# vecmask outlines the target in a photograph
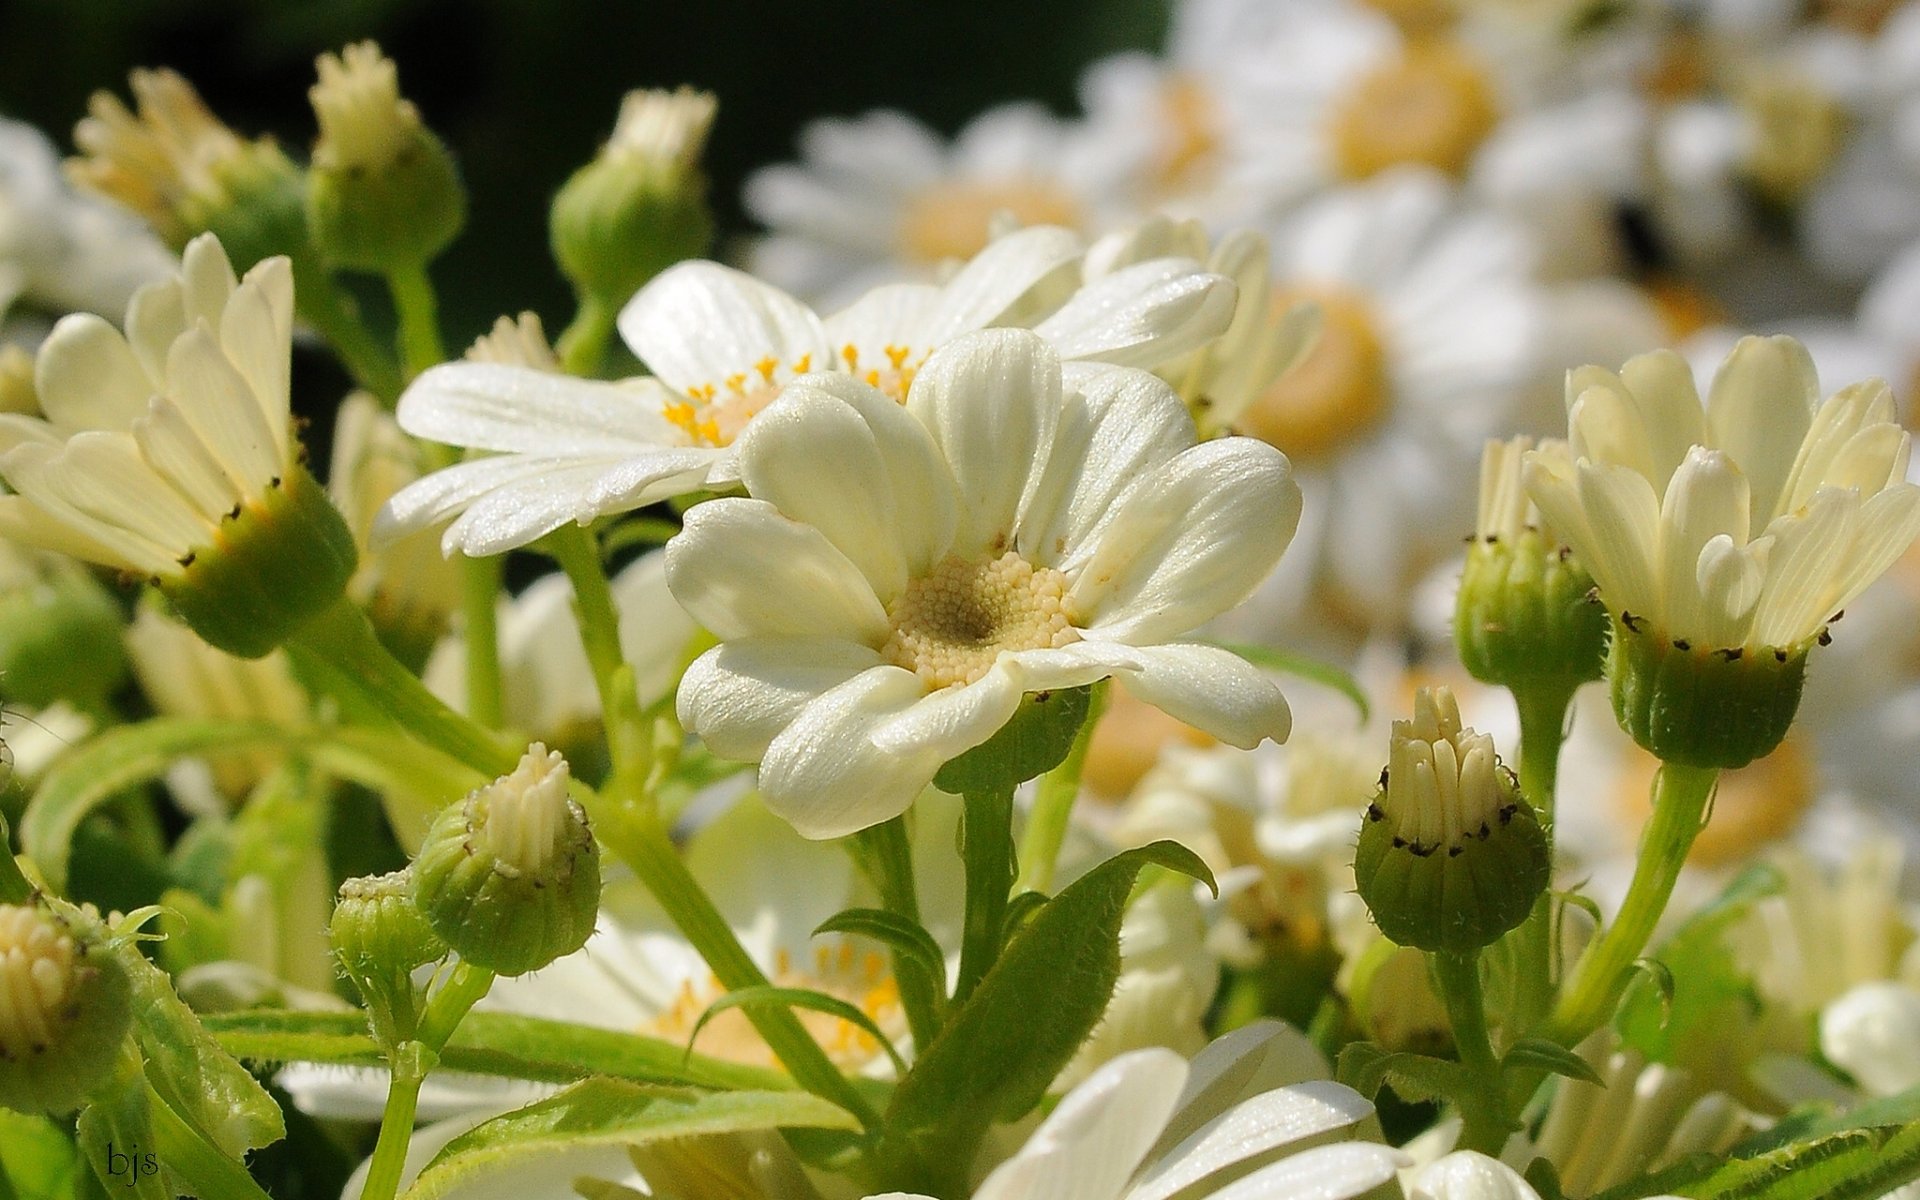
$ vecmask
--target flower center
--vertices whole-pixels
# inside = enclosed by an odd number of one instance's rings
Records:
[[[708,383],[686,389],[686,400],[668,403],[662,411],[664,418],[684,431],[694,444],[715,447],[729,446],[752,418],[778,398],[787,381],[812,370],[811,355],[802,355],[787,368],[771,355],[757,362],[752,373],[733,373],[718,384]]]
[[[1068,581],[1058,569],[1034,566],[1011,550],[994,559],[970,561],[951,556],[923,576],[912,580],[889,608],[893,632],[881,652],[891,662],[915,673],[933,689],[969,684],[983,676],[1004,652],[1061,647],[1080,639],[1067,598]]]
[[[1386,359],[1376,317],[1366,299],[1356,292],[1339,286],[1306,286],[1277,289],[1272,302],[1276,314],[1305,299],[1320,305],[1323,323],[1318,338],[1303,359],[1274,382],[1239,419],[1243,430],[1300,459],[1322,458],[1379,424],[1392,406]]]
[[[1423,164],[1458,176],[1464,174],[1474,152],[1499,120],[1494,89],[1481,66],[1463,50],[1443,42],[1428,42],[1409,47],[1400,59],[1367,74],[1335,108],[1330,131],[1334,161],[1339,172],[1350,180],[1364,179],[1398,164]]]
[[[885,956],[876,951],[859,952],[849,941],[816,943],[811,971],[796,965],[785,950],[779,952],[772,982],[777,986],[818,991],[850,1003],[868,1016],[890,1039],[905,1033],[904,1010]],[[763,1067],[779,1067],[778,1060],[754,1028],[743,1009],[725,1009],[703,1025],[692,1049],[716,1058]],[[838,1066],[858,1070],[882,1051],[878,1041],[858,1026],[825,1013],[796,1008],[795,1015]],[[684,980],[671,1006],[640,1026],[638,1031],[685,1045],[701,1015],[727,991],[711,974],[703,980]]]
[[[61,1016],[58,1010],[67,1000],[75,985],[76,945],[57,925],[28,907],[8,906],[0,909],[0,1058],[15,1061],[45,1050],[54,1035],[53,1025]]]
[[[910,259],[929,264],[972,257],[988,244],[993,218],[1004,210],[1021,226],[1059,225],[1077,229],[1083,220],[1077,200],[1057,184],[1031,177],[989,181],[951,181],[937,184],[910,199],[899,228],[899,248]]]
[[[883,348],[884,366],[872,355],[863,356],[859,347],[849,343],[840,350],[840,358],[846,372],[903,404],[919,365],[927,357],[924,353],[916,357],[910,347],[888,344]]]
[[[1171,77],[1161,90],[1162,113],[1166,124],[1165,149],[1155,182],[1169,192],[1202,183],[1216,162],[1221,145],[1219,105],[1202,83],[1188,74]]]
[[[1739,863],[1791,833],[1812,802],[1817,791],[1813,759],[1799,738],[1790,735],[1772,752],[1746,766],[1722,771],[1712,805],[1711,818],[1690,850],[1690,862],[1713,868]],[[1650,794],[1658,759],[1635,746],[1631,765],[1623,771],[1616,787],[1616,809],[1631,828],[1642,828],[1650,815]]]

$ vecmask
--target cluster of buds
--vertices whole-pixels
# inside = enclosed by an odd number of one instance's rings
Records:
[[[111,1070],[132,1020],[131,984],[125,968],[114,958],[104,927],[92,910],[74,909],[37,896],[20,905],[0,905],[0,1107],[32,1113],[62,1113],[77,1107]]]

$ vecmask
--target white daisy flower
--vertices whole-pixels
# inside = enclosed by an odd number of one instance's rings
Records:
[[[669,585],[684,607],[725,643],[693,664],[679,691],[681,721],[724,757],[761,760],[760,784],[769,804],[809,837],[838,837],[902,813],[945,761],[985,741],[1012,717],[1024,694],[1118,677],[1135,695],[1237,746],[1286,736],[1288,708],[1274,683],[1228,651],[1173,640],[1242,598],[1279,557],[1297,520],[1299,500],[1285,456],[1247,438],[1199,444],[1180,400],[1157,378],[1127,369],[1070,367],[1036,334],[995,329],[967,336],[934,354],[912,382],[904,409],[884,393],[845,377],[817,376],[789,389],[740,442],[741,475],[751,496],[699,504],[667,550]]]
[[[1360,1196],[1393,1179],[1402,1155],[1383,1145],[1337,1138],[1371,1114],[1371,1104],[1337,1082],[1264,1079],[1269,1042],[1285,1039],[1272,1022],[1245,1028],[1214,1042],[1190,1064],[1176,1053],[1158,1048],[1131,1052],[1105,1065],[1066,1096],[1017,1153],[996,1168],[973,1192],[973,1200],[1164,1200],[1175,1195],[1234,1200],[1288,1196],[1329,1200]],[[907,1193],[888,1193],[868,1200],[926,1200]]]
[[[418,437],[497,453],[443,470],[396,496],[381,525],[390,537],[458,515],[444,534],[443,547],[481,557],[521,546],[554,529],[739,479],[733,440],[794,379],[812,372],[838,372],[900,398],[930,351],[969,331],[997,325],[1031,325],[1064,357],[1147,367],[1191,351],[1226,328],[1234,307],[1232,283],[1185,259],[1147,261],[1075,289],[1072,274],[1082,246],[1065,230],[1036,227],[997,240],[944,285],[902,284],[881,288],[825,321],[792,296],[739,272],[708,262],[685,263],[664,272],[631,300],[619,319],[622,334],[654,375],[617,384],[571,379],[528,368],[478,363],[446,364],[424,373],[400,400],[401,425]]]
[[[1894,422],[1891,394],[1879,380],[1852,385],[1820,405],[1814,367],[1804,348],[1789,338],[1749,339],[1741,341],[1716,376],[1704,409],[1684,359],[1664,351],[1630,360],[1618,375],[1591,366],[1568,374],[1569,446],[1533,451],[1527,470],[1528,493],[1591,571],[1608,606],[1634,629],[1646,621],[1658,637],[1717,651],[1783,651],[1809,643],[1835,614],[1889,567],[1920,534],[1920,487],[1906,481],[1910,437]]]

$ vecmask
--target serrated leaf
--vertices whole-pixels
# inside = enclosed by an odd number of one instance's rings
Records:
[[[451,1141],[425,1168],[405,1195],[407,1200],[434,1200],[480,1173],[541,1154],[593,1146],[628,1146],[660,1139],[777,1128],[858,1129],[857,1120],[835,1104],[800,1091],[708,1093],[656,1087],[608,1079],[590,1079],[553,1096],[484,1123]]]
[[[1587,1061],[1569,1049],[1543,1038],[1524,1038],[1515,1042],[1502,1057],[1502,1070],[1518,1067],[1535,1069],[1597,1085],[1602,1085],[1602,1079]]]
[[[897,1087],[885,1119],[890,1141],[926,1163],[951,1163],[975,1144],[993,1119],[1014,1120],[1031,1110],[1101,1018],[1119,974],[1119,930],[1133,882],[1144,866],[1157,864],[1212,884],[1211,874],[1197,855],[1175,842],[1163,841],[1126,851],[1098,865],[1039,908],[1030,921],[1011,936],[1002,955]]]
[[[1257,667],[1316,683],[1341,693],[1355,705],[1363,723],[1370,718],[1370,705],[1366,694],[1352,675],[1339,666],[1313,657],[1269,646],[1245,643],[1213,642],[1216,647],[1227,650]]]
[[[711,1019],[730,1009],[765,1006],[806,1009],[830,1015],[857,1027],[874,1039],[887,1053],[899,1073],[904,1075],[908,1067],[888,1037],[865,1011],[843,999],[812,989],[763,985],[730,991],[713,1001],[696,1021],[687,1039],[687,1053],[691,1054],[702,1030]]]
[[[1383,1084],[1390,1084],[1401,1098],[1413,1102],[1452,1098],[1474,1089],[1474,1084],[1468,1072],[1456,1062],[1408,1052],[1391,1052],[1371,1042],[1355,1042],[1343,1048],[1337,1060],[1336,1078],[1364,1096],[1373,1097]]]
[[[930,933],[918,923],[898,913],[875,908],[850,908],[836,914],[820,924],[813,932],[815,936],[825,933],[844,933],[868,937],[883,943],[896,952],[895,961],[896,970],[910,964],[923,974],[932,996],[944,1001],[946,973],[945,955]]]

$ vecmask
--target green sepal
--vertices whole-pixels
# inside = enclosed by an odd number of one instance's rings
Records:
[[[434,260],[458,235],[466,221],[467,197],[456,164],[440,139],[423,127],[416,127],[391,160],[375,171],[364,167],[329,167],[317,162],[309,169],[306,182],[306,220],[309,237],[322,258],[332,266],[373,273],[418,268]]]
[[[240,508],[236,514],[223,519],[212,546],[196,547],[182,575],[160,580],[161,588],[183,620],[210,644],[243,658],[260,658],[281,644],[341,596],[358,560],[352,535],[340,513],[304,466],[295,462],[258,503]]]
[[[184,195],[178,206],[177,251],[201,231],[215,233],[234,268],[242,273],[266,258],[285,254],[297,264],[308,255],[304,208],[305,183],[302,170],[271,142],[254,142],[216,164],[211,188]]]
[[[1568,551],[1536,529],[1527,529],[1515,538],[1499,541],[1475,540],[1468,550],[1454,616],[1454,638],[1462,663],[1477,680],[1513,687],[1557,687],[1569,692],[1582,683],[1600,678],[1606,650],[1607,618],[1605,609],[1592,597],[1593,578]]]
[[[1001,955],[897,1087],[884,1119],[891,1172],[905,1180],[962,1175],[974,1149],[992,1121],[1018,1119],[1033,1108],[1103,1015],[1120,971],[1119,930],[1134,880],[1147,865],[1156,864],[1213,885],[1210,871],[1190,850],[1170,840],[1123,852],[1093,868],[1045,904],[1010,937]]]
[[[1614,712],[1623,730],[1645,749],[1663,761],[1699,768],[1739,768],[1769,753],[1780,744],[1798,711],[1808,655],[1817,638],[1787,648],[1721,649],[1668,640],[1643,619],[1615,616],[1608,668]]]
[[[987,741],[946,762],[932,780],[939,789],[956,795],[1010,791],[1019,784],[1042,775],[1065,760],[1089,709],[1091,686],[1025,694],[1013,717]]]
[[[1389,1051],[1371,1042],[1354,1042],[1343,1048],[1337,1058],[1335,1078],[1368,1098],[1375,1097],[1382,1085],[1390,1085],[1402,1099],[1416,1103],[1478,1094],[1478,1083],[1470,1072],[1458,1062],[1415,1053]]]

